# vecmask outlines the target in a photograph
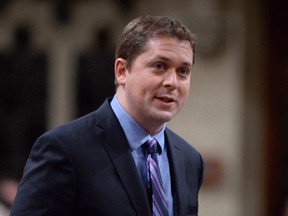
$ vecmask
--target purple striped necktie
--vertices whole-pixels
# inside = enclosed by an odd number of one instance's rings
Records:
[[[153,139],[150,140],[146,142],[147,161],[147,167],[148,189],[150,195],[151,193],[151,197],[152,215],[155,216],[168,216],[168,210],[167,203],[165,197],[165,193],[162,180],[157,162],[156,156],[157,154],[157,144],[158,146],[157,140],[153,138]]]

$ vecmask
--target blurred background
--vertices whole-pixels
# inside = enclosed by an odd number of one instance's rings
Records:
[[[37,137],[47,130],[94,110],[103,102],[105,98],[114,94],[114,81],[113,67],[115,44],[122,29],[131,19],[144,14],[159,15],[168,15],[185,23],[197,36],[196,64],[193,69],[190,98],[185,108],[168,126],[174,130],[195,146],[202,154],[206,164],[204,183],[200,193],[200,216],[288,216],[288,210],[288,72],[288,2],[284,0],[161,0],[157,1],[149,0],[26,0],[0,0],[0,187],[0,216],[9,214],[15,191],[31,148]]]

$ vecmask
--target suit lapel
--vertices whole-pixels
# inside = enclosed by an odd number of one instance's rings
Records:
[[[187,185],[186,178],[185,161],[184,161],[182,149],[180,149],[178,144],[179,140],[174,136],[173,136],[169,129],[166,129],[166,142],[168,151],[169,165],[170,165],[171,181],[173,194],[174,208],[175,215],[186,215],[185,208],[187,201],[187,190],[185,187],[186,183]]]
[[[101,113],[100,121],[99,122],[104,129],[101,135],[104,143],[104,147],[109,155],[122,183],[125,188],[130,199],[138,215],[150,215],[150,208],[148,202],[147,196],[141,179],[137,169],[129,147],[128,142],[121,127],[110,106],[106,101],[104,105],[99,109],[99,114]]]

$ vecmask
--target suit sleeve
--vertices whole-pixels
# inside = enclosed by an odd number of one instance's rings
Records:
[[[24,174],[19,186],[17,194],[11,212],[11,216],[50,216],[67,215],[72,216],[74,211],[72,206],[75,206],[75,190],[76,186],[75,175],[72,159],[69,157],[69,153],[65,146],[63,141],[55,135],[53,136],[46,134],[39,138],[34,145],[31,152],[24,169]]]
[[[202,184],[203,183],[204,171],[205,165],[202,157],[199,153],[200,161],[200,169],[199,182],[198,180],[199,184],[199,190],[197,191],[199,191]]]

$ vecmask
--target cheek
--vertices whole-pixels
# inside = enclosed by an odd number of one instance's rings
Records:
[[[182,84],[180,88],[179,87],[179,91],[182,97],[184,98],[188,98],[190,90],[190,83],[191,82]]]

